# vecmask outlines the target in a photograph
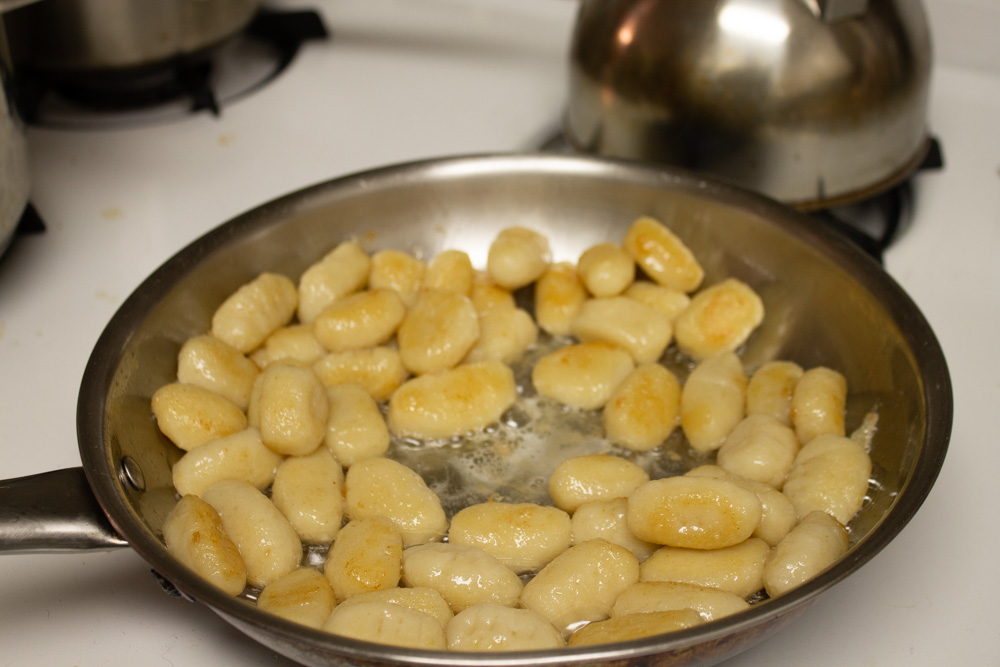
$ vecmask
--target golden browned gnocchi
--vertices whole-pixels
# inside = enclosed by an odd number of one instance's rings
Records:
[[[235,403],[220,394],[196,385],[177,382],[163,386],[152,395],[151,405],[160,431],[182,450],[188,451],[213,440],[242,431],[247,427],[247,417]]]
[[[631,224],[625,235],[623,246],[643,271],[658,284],[687,293],[692,292],[698,288],[704,276],[704,271],[693,254],[680,238],[659,221],[649,217],[641,217]]]
[[[744,343],[764,318],[764,308],[760,297],[746,284],[736,279],[730,278],[697,293],[688,306],[677,318],[675,324],[675,334],[679,348],[696,360],[703,360],[721,353],[735,350]]]
[[[771,415],[786,425],[792,425],[792,399],[796,384],[803,373],[802,367],[792,361],[776,360],[765,363],[754,372],[748,381],[746,400],[746,411],[748,415],[763,414]]]
[[[408,375],[397,349],[388,347],[377,346],[369,348],[330,353],[313,364],[312,369],[327,387],[349,384],[361,385],[376,401],[385,401],[404,382]]]
[[[324,445],[331,451],[342,466],[349,469],[356,461],[384,456],[391,442],[387,426],[375,400],[361,385],[345,384],[328,387],[327,394],[330,408]]]
[[[681,386],[675,375],[660,364],[642,364],[633,370],[615,389],[604,407],[603,422],[606,437],[613,443],[633,451],[649,451],[661,445],[677,427],[679,420]]]
[[[631,355],[614,345],[602,342],[585,342],[564,347],[545,356],[538,361],[532,371],[532,382],[538,393],[566,405],[582,409],[598,409],[607,402],[616,388],[635,367]]]
[[[344,484],[345,514],[349,519],[380,517],[387,519],[400,530],[405,547],[441,539],[447,531],[448,523],[439,498],[428,486],[420,475],[395,460],[384,458],[372,458],[354,463],[347,472]]]
[[[467,252],[452,249],[443,251],[434,256],[427,266],[422,283],[422,289],[447,291],[468,296],[471,292],[475,275],[475,271]]]
[[[230,595],[239,595],[247,584],[247,568],[236,545],[226,534],[221,518],[213,507],[197,496],[185,494],[166,517],[163,526],[164,541],[168,551],[183,564],[214,585]]]
[[[336,604],[336,599],[332,588],[321,572],[308,567],[300,567],[266,585],[258,597],[257,604],[259,608],[286,619],[314,628],[321,628],[327,620]]]
[[[586,290],[574,266],[570,263],[560,262],[550,266],[535,284],[534,294],[535,306],[535,320],[540,328],[554,336],[566,336],[570,334],[571,323],[588,297]]]
[[[178,381],[157,391],[152,408],[162,432],[186,451],[172,470],[180,499],[164,526],[164,541],[177,557],[228,593],[256,595],[259,608],[302,624],[353,638],[435,650],[526,651],[580,645],[631,639],[688,627],[747,609],[760,590],[773,597],[815,576],[843,555],[848,545],[845,525],[862,505],[872,464],[867,454],[875,419],[862,425],[854,441],[843,436],[847,383],[837,371],[778,360],[761,365],[749,380],[737,352],[764,317],[762,301],[747,282],[725,277],[698,293],[706,274],[685,243],[658,220],[635,219],[620,246],[608,241],[589,247],[576,263],[553,263],[547,238],[519,226],[501,230],[489,248],[485,271],[477,271],[466,251],[446,250],[430,258],[386,248],[370,255],[358,242],[343,242],[303,273],[297,286],[282,275],[265,273],[234,292],[212,316],[212,334],[193,337],[178,354]],[[434,490],[448,485],[437,473],[425,476],[404,464],[484,446],[482,459],[529,457],[519,450],[524,423],[545,441],[564,416],[577,424],[597,416],[595,431],[569,439],[564,460],[524,483],[552,505],[518,501],[519,485],[477,489],[464,506],[444,505]],[[709,463],[678,471],[682,460]]]
[[[324,574],[339,601],[343,601],[355,596],[376,591],[394,589],[400,581],[403,544],[401,533],[390,521],[379,516],[350,520],[339,532],[325,559]]]
[[[726,480],[704,477],[675,477],[649,481],[637,488],[628,499],[628,526],[639,539],[662,545],[702,549],[717,549],[738,544],[751,536],[760,522],[762,510],[760,502],[756,494]]]

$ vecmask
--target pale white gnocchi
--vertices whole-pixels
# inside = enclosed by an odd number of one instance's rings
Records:
[[[497,558],[502,563],[515,572],[524,573],[538,570],[567,549],[570,544],[571,521],[567,513],[555,507],[526,503],[487,502],[470,506],[461,510],[452,517],[448,536],[450,544],[475,546]]]
[[[404,647],[431,650],[445,650],[447,645],[444,629],[437,620],[423,612],[396,604],[371,601],[348,606],[337,606],[324,625],[327,632],[360,640]]]
[[[296,285],[286,276],[272,273],[264,273],[240,287],[222,303],[212,316],[211,331],[213,336],[243,353],[251,352],[267,339],[269,335],[289,322],[294,315],[298,304],[298,295]]]
[[[581,341],[602,341],[613,344],[627,351],[637,363],[650,363],[659,360],[671,340],[673,328],[668,318],[658,311],[640,302],[624,296],[615,296],[606,298],[589,299],[583,303],[570,325],[570,332]]]
[[[228,478],[244,481],[263,491],[273,483],[277,468],[284,458],[265,446],[258,430],[252,427],[239,432],[210,441],[188,451],[172,467],[172,481],[177,492],[182,495],[190,494],[199,496],[214,483]]]
[[[366,286],[371,266],[371,260],[368,255],[358,243],[349,241],[338,245],[320,260],[306,269],[300,277],[298,287],[298,320],[304,324],[311,324],[319,314],[341,297],[357,292]]]
[[[345,468],[349,468],[358,461],[382,456],[387,452],[390,442],[389,431],[376,401],[362,386],[353,384],[344,384],[327,387],[329,413],[324,444],[334,455],[339,463]]]
[[[831,566],[848,551],[849,535],[842,524],[825,512],[813,511],[806,515],[802,520],[775,548],[765,564],[764,581],[766,592],[772,596],[778,596],[803,584]]]
[[[599,621],[608,618],[618,596],[639,579],[639,562],[628,549],[600,539],[595,539],[571,547],[559,555],[543,568],[525,585],[520,602],[522,607],[535,611],[563,632],[584,622]]]
[[[741,361],[735,353],[727,352],[700,362],[687,378],[681,394],[680,405],[681,426],[692,448],[701,453],[713,452],[722,446],[726,438],[745,416],[745,393],[748,380]]]
[[[427,587],[438,591],[456,613],[475,605],[494,604],[510,607],[516,606],[524,584],[514,571],[507,567],[496,558],[477,547],[450,543],[428,543],[407,548],[403,553],[402,566],[402,583],[409,587]]]
[[[466,609],[456,614],[446,627],[446,635],[449,649],[455,651],[489,652],[542,650],[559,648],[565,645],[562,634],[542,616],[528,609],[514,608],[493,603],[484,603]]]
[[[635,274],[635,264],[630,254],[617,244],[606,242],[592,246],[582,253],[578,260],[577,268],[580,278],[590,294],[596,297],[608,297],[620,295],[632,284]]]
[[[183,345],[178,356],[177,380],[182,383],[200,386],[226,397],[244,411],[247,407],[254,382],[259,372],[257,366],[242,353],[226,343],[210,335],[201,335],[190,339]]]
[[[340,530],[343,517],[343,503],[342,488],[345,480],[342,467],[327,448],[320,448],[310,455],[286,458],[278,467],[271,488],[271,499],[295,529],[303,542],[310,544],[330,544]]]
[[[649,474],[639,465],[621,457],[603,454],[594,454],[568,458],[558,465],[549,477],[548,488],[551,499],[557,507],[571,514],[584,504],[592,501],[619,498],[626,498],[637,488],[649,480]]]
[[[540,277],[548,266],[551,259],[551,252],[548,241],[544,236],[533,230],[522,227],[511,227],[500,231],[490,246],[487,259],[487,270],[491,278],[500,286],[512,290],[528,285]]]
[[[261,588],[296,569],[302,560],[302,544],[295,530],[270,499],[254,487],[242,481],[224,480],[215,484],[203,493],[202,499],[214,508],[220,517],[226,534],[235,543],[246,566],[248,583]]]

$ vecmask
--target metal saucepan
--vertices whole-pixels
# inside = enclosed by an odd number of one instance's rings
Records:
[[[945,456],[952,420],[952,390],[943,354],[925,319],[897,284],[849,242],[771,200],[689,174],[594,158],[544,155],[499,155],[440,159],[380,169],[320,184],[261,206],[211,231],[166,262],[125,301],[98,341],[82,380],[78,413],[79,446],[89,489],[76,469],[0,484],[0,549],[105,546],[127,543],[183,593],[205,604],[251,637],[302,663],[482,665],[657,664],[719,661],[763,639],[880,551],[914,515],[933,484]],[[824,574],[796,590],[740,614],[688,630],[625,643],[552,652],[469,654],[416,651],[349,640],[297,625],[259,611],[251,603],[225,595],[183,567],[165,551],[160,527],[176,500],[170,466],[183,454],[159,434],[149,409],[152,392],[175,378],[177,353],[185,339],[207,330],[215,307],[236,288],[266,269],[295,276],[339,241],[355,237],[371,251],[392,247],[429,255],[446,248],[466,249],[477,266],[484,266],[487,247],[500,228],[516,224],[535,228],[549,236],[557,260],[575,260],[593,242],[620,240],[627,225],[640,214],[654,215],[675,229],[702,260],[709,282],[731,274],[749,282],[762,296],[769,315],[742,355],[750,367],[777,356],[810,366],[822,363],[843,371],[852,387],[847,420],[854,425],[873,407],[880,417],[871,452],[877,479],[859,516],[852,522],[853,544],[847,556]],[[42,513],[62,519],[38,525]],[[112,527],[97,525],[105,513]]]
[[[246,27],[259,7],[258,0],[89,0],[46,0],[10,13],[12,48],[16,62],[32,69],[55,75],[67,75],[126,72],[172,62],[177,58],[195,55],[213,47]]]
[[[574,29],[570,56],[569,97],[564,125],[566,140],[580,151],[615,157],[644,160],[703,171],[802,208],[820,208],[863,199],[894,185],[917,170],[929,147],[926,120],[930,84],[931,42],[926,16],[920,0],[582,0]]]

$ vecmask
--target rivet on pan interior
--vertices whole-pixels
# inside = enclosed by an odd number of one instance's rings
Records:
[[[145,491],[145,481],[140,467],[130,456],[124,456],[121,461],[121,476],[123,483],[126,483],[136,490],[141,492]]]

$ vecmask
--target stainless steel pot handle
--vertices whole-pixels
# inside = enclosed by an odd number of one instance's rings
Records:
[[[116,533],[95,498],[82,468],[69,468],[15,479],[0,481],[0,553],[51,553],[77,551],[86,549],[105,550],[128,546],[127,542]]]

